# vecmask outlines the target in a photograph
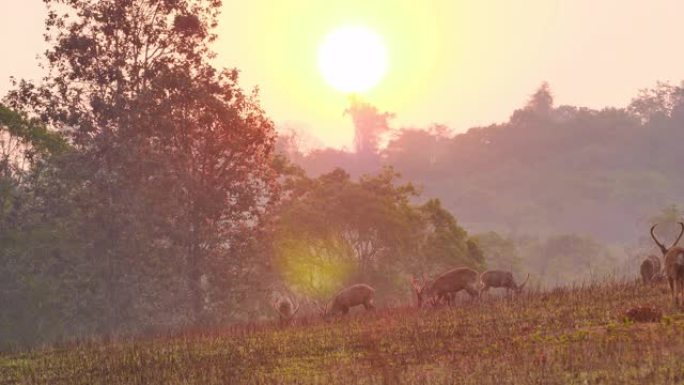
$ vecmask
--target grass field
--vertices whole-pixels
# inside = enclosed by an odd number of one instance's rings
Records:
[[[634,282],[613,282],[579,287],[529,292],[513,298],[490,297],[474,302],[465,301],[453,307],[418,311],[412,308],[381,309],[369,314],[361,312],[327,323],[314,318],[302,319],[294,326],[282,328],[273,323],[249,325],[199,333],[188,332],[181,335],[104,343],[91,343],[0,355],[0,383],[6,384],[299,384],[609,384],[684,383],[684,316],[673,308],[665,284],[653,287]],[[657,323],[634,323],[621,316],[624,309],[643,304],[655,305],[663,311],[664,317]]]

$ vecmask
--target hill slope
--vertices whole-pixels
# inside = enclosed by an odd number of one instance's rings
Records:
[[[674,383],[684,378],[684,367],[680,359],[684,353],[684,319],[674,312],[665,286],[648,287],[634,282],[613,282],[582,287],[555,289],[549,292],[531,292],[512,299],[491,296],[479,302],[465,301],[450,309],[420,311],[410,308],[380,309],[373,314],[357,313],[349,318],[326,323],[314,318],[301,320],[295,327],[279,328],[271,324],[246,326],[230,330],[133,341],[82,345],[0,356],[0,383],[37,384],[228,384],[246,383],[267,384],[363,384],[374,383],[405,384],[444,383],[485,384],[580,383],[585,384]],[[622,320],[621,312],[628,307],[645,303],[654,304],[665,311],[661,322],[636,324]]]

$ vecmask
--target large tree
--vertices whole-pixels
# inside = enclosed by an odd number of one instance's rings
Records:
[[[98,267],[103,302],[113,305],[104,317],[115,329],[139,303],[165,297],[167,307],[186,310],[190,322],[211,320],[211,310],[219,311],[227,289],[248,271],[241,263],[246,247],[256,242],[249,240],[276,192],[275,175],[270,163],[274,139],[273,126],[259,106],[256,95],[243,92],[239,86],[237,70],[217,70],[210,64],[213,54],[210,48],[221,2],[217,0],[128,0],[124,1],[74,0],[45,0],[49,10],[46,37],[51,46],[46,55],[47,76],[40,83],[20,82],[6,100],[10,105],[40,119],[49,128],[67,134],[78,153],[60,166],[59,177],[70,181],[80,212],[77,238],[83,251]],[[158,280],[166,282],[151,288],[147,284]]]

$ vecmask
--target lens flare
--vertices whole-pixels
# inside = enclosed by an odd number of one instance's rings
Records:
[[[328,299],[345,284],[350,275],[354,273],[355,267],[353,260],[353,251],[348,243],[338,238],[318,239],[291,235],[286,237],[280,237],[276,242],[276,265],[289,288],[293,291],[315,299]]]

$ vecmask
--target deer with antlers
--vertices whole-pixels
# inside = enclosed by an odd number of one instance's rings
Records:
[[[272,302],[272,306],[279,316],[280,323],[284,325],[290,323],[299,310],[300,306],[293,299],[289,297],[280,296],[273,301]]]
[[[523,289],[529,279],[529,273],[526,279],[521,285],[517,285],[513,277],[513,275],[510,271],[496,270],[489,270],[484,272],[480,276],[480,280],[482,287],[480,291],[480,295],[490,289],[488,288],[505,288],[509,292],[514,291],[512,292],[520,293]]]
[[[363,305],[367,311],[373,310],[375,308],[373,303],[375,294],[375,289],[366,284],[356,284],[343,289],[335,295],[329,304],[321,307],[321,311],[323,318],[328,318],[337,314],[346,315],[352,307]]]
[[[653,255],[649,255],[640,265],[640,272],[642,279],[644,283],[654,282],[658,281],[663,278],[662,273],[661,261],[657,256]]]
[[[684,248],[676,246],[684,233],[684,223],[678,222],[681,227],[681,230],[679,235],[673,244],[668,250],[662,243],[658,241],[654,233],[654,231],[657,225],[652,225],[650,232],[654,241],[661,251],[664,257],[665,273],[667,279],[671,290],[671,294],[675,305],[680,305],[679,297],[684,297]]]
[[[430,302],[434,305],[442,301],[446,301],[450,306],[453,298],[453,295],[460,291],[465,290],[472,298],[476,298],[479,294],[475,286],[478,280],[479,274],[470,268],[463,267],[450,270],[440,275],[432,281],[428,281],[427,277],[423,275],[423,280],[421,283],[413,276],[410,281],[417,297],[418,307],[421,308],[424,302]]]

